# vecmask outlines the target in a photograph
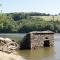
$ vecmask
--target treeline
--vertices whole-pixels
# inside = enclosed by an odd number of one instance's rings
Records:
[[[16,21],[17,20],[26,19],[31,17],[32,16],[50,16],[50,14],[42,13],[34,12],[26,13],[23,12],[19,13],[7,13],[6,15],[10,17]]]
[[[29,12],[31,13],[27,13],[31,16],[50,16],[49,12],[48,14],[44,13],[34,12]]]
[[[32,31],[41,31],[50,30],[54,32],[60,33],[60,21],[53,21],[55,20],[47,21],[43,20],[45,19],[39,18],[34,18],[30,16],[33,16],[29,14],[31,13],[6,13],[4,14],[0,14],[0,33],[24,33]],[[33,13],[32,12],[32,14],[33,14]],[[38,15],[37,14],[37,16],[38,16]]]

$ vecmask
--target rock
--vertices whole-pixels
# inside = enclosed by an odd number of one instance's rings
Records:
[[[9,54],[5,53],[0,51],[0,60],[25,60],[25,59],[18,55],[14,55],[13,53]]]
[[[0,51],[11,53],[13,49],[14,50],[17,50],[18,48],[18,44],[14,41],[12,41],[12,40],[8,38],[4,38],[0,37]]]
[[[18,44],[14,41],[10,40],[12,39],[6,38],[1,38],[0,36],[0,60],[26,60],[17,54],[19,53],[16,52],[16,49],[18,49]]]

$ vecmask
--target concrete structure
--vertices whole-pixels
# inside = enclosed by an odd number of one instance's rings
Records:
[[[54,44],[54,33],[51,31],[35,31],[28,33],[23,39],[20,44],[20,49],[34,49],[42,47],[47,47],[55,45]]]

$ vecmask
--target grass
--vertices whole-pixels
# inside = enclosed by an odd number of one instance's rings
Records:
[[[49,21],[53,20],[53,16],[31,16],[34,18],[42,18],[47,21]],[[59,20],[60,20],[60,16],[54,16],[54,21]]]

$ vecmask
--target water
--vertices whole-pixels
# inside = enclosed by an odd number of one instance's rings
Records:
[[[60,34],[55,34],[54,37],[54,41],[55,39],[54,43],[54,47],[47,47],[33,50],[22,50],[18,51],[21,56],[27,60],[60,60]],[[18,41],[22,40],[22,38],[27,34],[0,34],[1,37],[7,37],[15,40]]]
[[[22,39],[26,34],[22,33],[23,34],[12,33],[14,34],[9,33],[11,34],[8,33],[4,33],[6,34],[0,34],[0,37],[7,38],[9,38],[16,41],[17,43],[17,41],[21,41]]]

